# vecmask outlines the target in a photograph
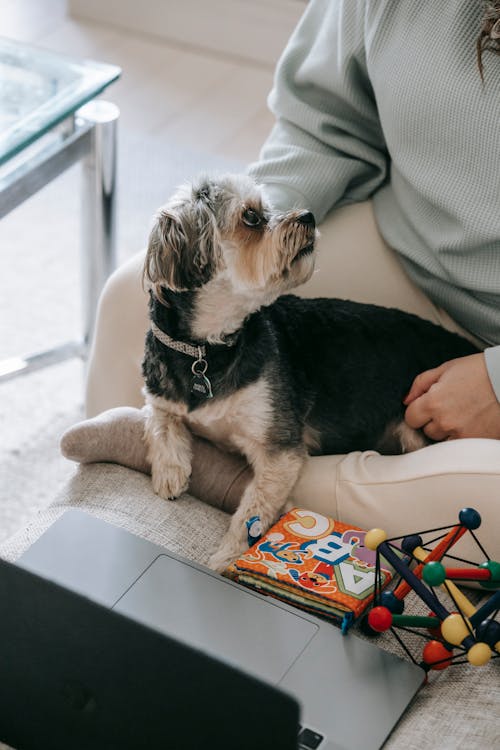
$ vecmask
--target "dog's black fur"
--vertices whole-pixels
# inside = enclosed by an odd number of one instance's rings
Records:
[[[341,454],[357,450],[375,449],[384,454],[402,453],[402,446],[389,427],[402,423],[404,416],[403,399],[418,374],[451,359],[473,354],[478,351],[469,341],[434,324],[399,310],[337,299],[303,299],[293,295],[283,295],[272,304],[253,313],[244,322],[232,346],[213,345],[195,341],[191,338],[190,321],[196,302],[196,291],[174,292],[163,288],[165,305],[151,294],[150,315],[157,326],[176,340],[206,345],[206,358],[214,399],[224,398],[263,377],[271,388],[273,417],[268,437],[270,446],[293,447],[303,443],[304,428],[311,428],[318,436],[318,443],[308,449],[311,454]],[[143,372],[148,390],[151,394],[187,404],[190,412],[207,403],[205,399],[191,392],[192,358],[163,345],[150,331],[147,336]]]

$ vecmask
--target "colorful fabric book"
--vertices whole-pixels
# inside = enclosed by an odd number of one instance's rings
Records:
[[[376,553],[364,547],[363,543],[366,532],[356,526],[345,524],[309,510],[295,508],[282,516],[278,522],[246,552],[226,569],[224,575],[259,592],[270,595],[340,625],[345,632],[370,604],[374,597]],[[387,565],[379,570],[381,587],[388,584],[392,577],[392,572]]]

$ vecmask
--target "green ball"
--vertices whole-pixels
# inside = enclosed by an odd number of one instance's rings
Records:
[[[446,571],[444,566],[440,562],[432,561],[424,565],[422,574],[423,580],[430,586],[439,586],[446,580]]]
[[[479,565],[480,568],[485,568],[489,570],[491,577],[490,581],[481,581],[481,586],[487,589],[495,589],[500,588],[500,563],[492,560],[489,560]]]

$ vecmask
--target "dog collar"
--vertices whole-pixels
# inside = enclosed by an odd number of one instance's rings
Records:
[[[191,357],[195,360],[192,364],[191,369],[193,376],[191,383],[191,393],[201,398],[213,398],[212,386],[210,381],[206,374],[208,368],[208,364],[206,360],[206,347],[203,345],[195,345],[175,340],[162,330],[152,321],[151,324],[151,331],[156,338],[167,347]],[[223,344],[227,346],[232,346],[236,341],[238,334],[235,334]]]
[[[206,349],[205,345],[195,345],[175,340],[158,327],[154,322],[151,322],[151,331],[158,340],[168,347],[192,357],[196,359],[204,358],[206,355]],[[239,332],[236,332],[227,336],[226,340],[220,342],[220,345],[230,347],[235,345]]]
[[[151,322],[151,330],[155,337],[162,343],[168,347],[196,359],[203,359],[206,355],[206,347],[203,345],[194,345],[178,341],[172,338],[158,327],[154,322]]]

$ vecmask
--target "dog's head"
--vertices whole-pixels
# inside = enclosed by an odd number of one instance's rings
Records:
[[[277,295],[304,282],[311,276],[314,266],[314,245],[316,234],[314,216],[308,211],[275,212],[265,201],[261,190],[251,178],[243,175],[227,175],[214,178],[202,177],[195,183],[182,186],[158,214],[150,236],[144,270],[144,277],[160,299],[162,286],[174,292],[198,290],[214,278],[224,278],[235,292],[251,291]]]

